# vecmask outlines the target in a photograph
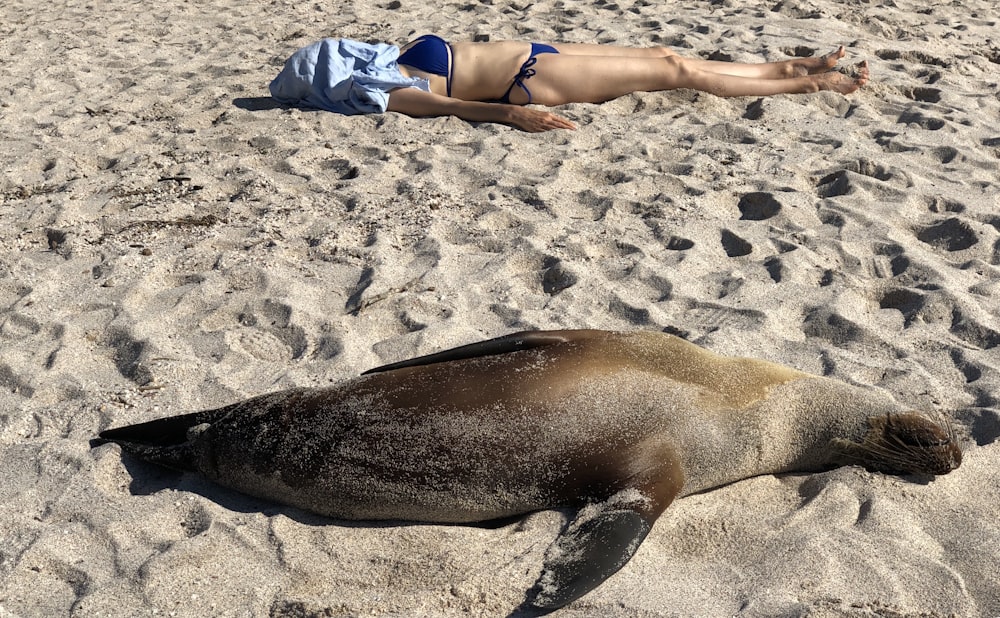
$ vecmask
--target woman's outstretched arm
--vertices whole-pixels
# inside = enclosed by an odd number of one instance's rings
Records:
[[[426,92],[413,88],[400,88],[390,91],[387,110],[401,113],[415,117],[423,117],[453,115],[464,120],[476,122],[494,122],[508,124],[529,132],[539,132],[557,129],[576,129],[575,125],[567,119],[551,112],[514,105],[468,101]]]

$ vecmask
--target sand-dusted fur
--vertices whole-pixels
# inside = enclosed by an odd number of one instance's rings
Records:
[[[624,566],[672,499],[761,474],[821,470],[849,461],[891,472],[943,474],[958,466],[962,458],[951,434],[926,418],[902,411],[891,399],[874,392],[760,360],[723,357],[668,334],[654,332],[550,331],[521,333],[383,367],[331,388],[275,392],[219,409],[106,431],[100,435],[142,459],[199,472],[224,485],[333,517],[356,519],[397,519],[440,522],[473,522],[559,507],[582,507],[577,517],[552,545],[530,603],[549,610],[578,598]]]

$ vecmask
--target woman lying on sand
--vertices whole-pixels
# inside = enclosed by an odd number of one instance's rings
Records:
[[[324,39],[294,53],[270,87],[273,96],[281,102],[351,114],[394,111],[417,117],[453,115],[469,121],[506,123],[530,132],[576,128],[571,121],[551,112],[524,107],[528,103],[553,106],[576,102],[601,103],[630,93],[689,88],[725,97],[809,93],[827,89],[847,95],[867,83],[869,74],[866,60],[858,65],[856,78],[833,70],[846,51],[842,47],[823,56],[757,64],[747,64],[684,58],[663,47],[632,48],[592,44],[547,44],[512,41],[482,43],[464,42],[450,44],[435,35],[425,35],[400,48],[384,44],[371,45],[345,39]]]

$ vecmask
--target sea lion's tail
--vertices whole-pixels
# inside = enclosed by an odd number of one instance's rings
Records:
[[[205,411],[157,419],[152,421],[105,430],[91,444],[92,448],[108,442],[119,444],[123,451],[141,460],[184,471],[196,471],[196,444],[198,435],[205,431],[211,423],[229,411],[224,409]]]

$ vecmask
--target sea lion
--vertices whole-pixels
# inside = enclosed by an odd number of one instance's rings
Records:
[[[851,462],[895,474],[944,474],[959,466],[962,455],[951,430],[920,414],[904,411],[890,399],[870,391],[761,360],[722,357],[669,334],[652,332],[620,333],[584,330],[523,332],[377,368],[332,388],[279,391],[221,408],[104,431],[99,435],[136,457],[178,469],[196,471],[225,486],[335,518],[437,522],[472,522],[509,517],[549,508],[580,507],[578,513],[547,550],[542,574],[525,599],[525,606],[547,612],[579,598],[621,568],[630,559],[659,516],[675,498],[762,474],[820,470]]]

